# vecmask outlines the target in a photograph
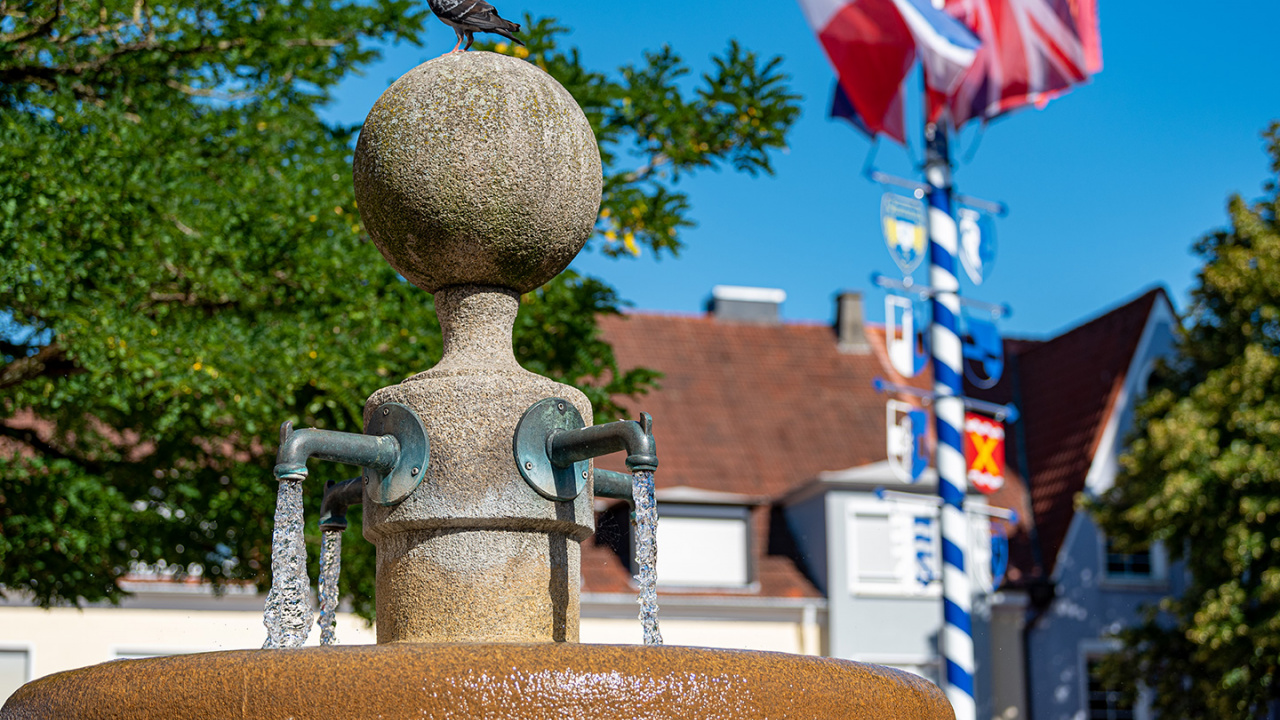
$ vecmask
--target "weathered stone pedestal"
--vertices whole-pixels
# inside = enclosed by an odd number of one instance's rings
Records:
[[[385,402],[402,402],[422,417],[433,445],[427,478],[411,496],[395,507],[364,504],[364,535],[377,546],[377,630],[379,642],[511,641],[577,641],[581,577],[579,545],[594,529],[591,493],[586,491],[573,502],[554,503],[537,494],[521,477],[513,461],[512,440],[519,417],[531,404],[548,396],[571,400],[586,419],[591,417],[591,405],[579,391],[521,369],[513,357],[510,336],[518,305],[517,292],[493,287],[455,286],[436,292],[436,304],[445,338],[445,357],[435,368],[375,393],[366,404],[366,414]]]
[[[416,68],[392,85],[370,112],[356,151],[354,173],[357,200],[369,234],[391,264],[412,283],[434,294],[444,340],[444,358],[433,368],[373,394],[366,405],[366,417],[385,401],[404,403],[421,416],[431,440],[432,456],[426,479],[404,502],[392,507],[364,504],[364,535],[377,546],[378,642],[577,641],[579,632],[580,542],[594,531],[591,491],[570,502],[550,502],[529,488],[513,462],[512,441],[517,423],[527,407],[546,397],[565,397],[589,420],[591,405],[580,391],[521,369],[512,352],[512,331],[521,293],[535,289],[565,268],[592,233],[601,196],[602,174],[598,150],[588,121],[570,95],[546,73],[528,63],[496,54],[473,53],[445,57]]]

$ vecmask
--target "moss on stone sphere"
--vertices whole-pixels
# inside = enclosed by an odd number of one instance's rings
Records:
[[[408,280],[429,293],[451,285],[471,284],[510,287],[524,293],[540,286],[565,268],[592,234],[601,198],[602,172],[599,150],[589,123],[572,96],[546,72],[526,62],[486,51],[446,55],[418,66],[396,81],[374,105],[361,131],[354,158],[354,183],[357,203],[367,232],[391,265]]]

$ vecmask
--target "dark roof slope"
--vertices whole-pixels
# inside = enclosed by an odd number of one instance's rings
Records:
[[[1030,494],[1046,572],[1050,573],[1075,511],[1075,496],[1084,489],[1086,477],[1150,316],[1157,302],[1168,302],[1164,289],[1157,288],[1049,340],[1023,349],[1017,358],[1030,478]]]

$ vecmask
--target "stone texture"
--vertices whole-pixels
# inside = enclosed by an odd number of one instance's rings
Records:
[[[839,660],[762,652],[724,651],[691,648],[589,645],[446,645],[395,644],[268,651],[237,651],[113,662],[49,676],[25,685],[0,709],[0,720],[77,719],[84,720],[139,720],[179,718],[186,720],[280,719],[323,720],[484,718],[494,720],[584,720],[591,718],[650,720],[951,720],[954,716],[940,690],[930,682],[902,671]]]
[[[430,292],[454,284],[504,285],[525,293],[545,283],[566,267],[592,233],[601,198],[602,172],[598,148],[587,118],[567,91],[547,73],[527,62],[485,51],[441,56],[413,69],[394,83],[376,103],[365,122],[355,151],[354,178],[357,202],[367,232],[394,268],[414,284]]]
[[[592,406],[580,391],[522,369],[513,357],[511,335],[520,297],[513,289],[477,286],[454,286],[436,293],[436,307],[444,337],[444,356],[434,368],[372,394],[365,408],[366,425],[379,404],[401,402],[420,414],[430,438],[431,456],[424,482],[402,503],[392,507],[364,503],[364,536],[377,546],[377,609],[379,642],[578,641],[581,542],[595,529],[590,488],[572,502],[556,503],[539,496],[521,477],[513,457],[513,437],[518,420],[531,404],[548,396],[568,399],[589,422]]]

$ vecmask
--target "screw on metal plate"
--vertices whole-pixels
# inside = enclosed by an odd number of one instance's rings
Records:
[[[588,475],[588,460],[578,461],[566,467],[554,466],[549,455],[549,438],[554,432],[584,428],[585,424],[581,415],[571,403],[559,398],[546,398],[532,405],[524,414],[518,424],[513,441],[513,452],[521,475],[534,490],[544,497],[558,501],[569,501],[579,496],[585,488]]]
[[[381,411],[373,414],[365,433],[371,435],[391,435],[398,441],[400,449],[399,460],[391,471],[385,474],[373,468],[367,468],[366,480],[370,499],[382,506],[394,505],[404,500],[420,485],[425,475],[421,470],[429,466],[430,447],[426,430],[420,418],[408,407],[398,403],[388,403],[381,406]]]

